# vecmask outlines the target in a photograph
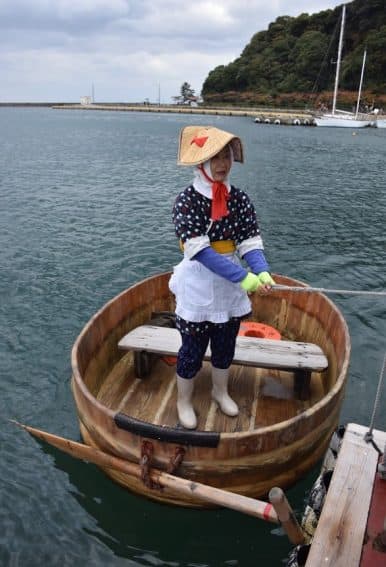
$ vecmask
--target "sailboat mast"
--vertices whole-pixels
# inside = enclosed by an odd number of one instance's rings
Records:
[[[360,81],[359,89],[358,93],[357,104],[356,109],[355,118],[357,118],[359,110],[360,101],[361,95],[362,86],[363,82],[364,73],[366,58],[366,49],[365,49],[363,57],[362,67]]]
[[[341,57],[342,53],[343,43],[343,39],[345,20],[346,7],[347,6],[343,5],[342,16],[339,41],[338,50],[337,65],[336,70],[335,83],[333,101],[332,114],[335,114],[338,89],[340,70]]]

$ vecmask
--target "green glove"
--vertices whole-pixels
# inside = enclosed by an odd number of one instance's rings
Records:
[[[260,284],[259,277],[253,273],[249,272],[245,278],[240,282],[241,288],[247,292],[254,292]]]
[[[259,285],[263,286],[268,285],[270,286],[275,285],[275,282],[271,276],[268,272],[264,271],[265,272],[262,272],[258,275]]]

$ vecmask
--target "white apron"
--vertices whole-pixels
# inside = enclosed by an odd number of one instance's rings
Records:
[[[241,287],[239,282],[233,283],[214,273],[198,261],[185,258],[175,267],[168,286],[176,298],[176,314],[187,321],[196,322],[209,321],[215,323],[226,323],[230,318],[245,316],[251,312],[251,303],[246,292]],[[224,254],[227,258],[236,264],[241,264],[237,254]]]

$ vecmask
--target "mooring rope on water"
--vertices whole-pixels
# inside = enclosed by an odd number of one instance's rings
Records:
[[[372,416],[370,421],[369,430],[365,435],[365,439],[367,442],[371,442],[378,452],[382,455],[382,452],[375,444],[373,440],[373,431],[375,418],[379,404],[381,394],[383,379],[385,371],[386,363],[386,354],[385,352],[382,369],[379,377],[376,395],[374,403],[373,411]]]
[[[386,291],[375,291],[355,290],[333,289],[318,287],[287,286],[287,285],[276,284],[271,286],[272,291],[280,291],[303,292],[316,292],[337,294],[348,295],[358,295],[381,296],[386,296]]]

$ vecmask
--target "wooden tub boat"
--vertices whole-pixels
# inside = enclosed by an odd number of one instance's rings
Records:
[[[238,417],[232,418],[222,414],[210,397],[210,364],[206,361],[197,378],[193,402],[198,415],[197,431],[189,431],[179,427],[176,406],[175,367],[160,356],[153,356],[150,373],[145,379],[138,378],[138,360],[133,350],[123,350],[117,345],[127,333],[150,321],[153,313],[174,312],[174,298],[168,288],[169,272],[146,279],[124,291],[105,305],[86,325],[75,342],[72,353],[72,387],[79,418],[81,434],[86,444],[133,463],[142,463],[145,481],[146,464],[175,474],[186,479],[255,498],[266,495],[273,486],[287,488],[308,472],[323,456],[338,422],[346,381],[350,351],[350,341],[347,326],[337,307],[323,294],[276,290],[264,295],[252,294],[253,311],[250,320],[264,323],[277,329],[285,341],[299,341],[320,346],[329,363],[325,370],[312,372],[307,399],[300,399],[294,392],[297,375],[297,369],[260,368],[249,364],[234,364],[231,368],[229,390],[241,409]],[[192,495],[183,495],[169,487],[159,490],[133,476],[102,466],[109,476],[128,489],[156,500],[178,505],[199,507],[207,505]],[[275,274],[276,283],[289,286],[305,286],[301,282]]]

